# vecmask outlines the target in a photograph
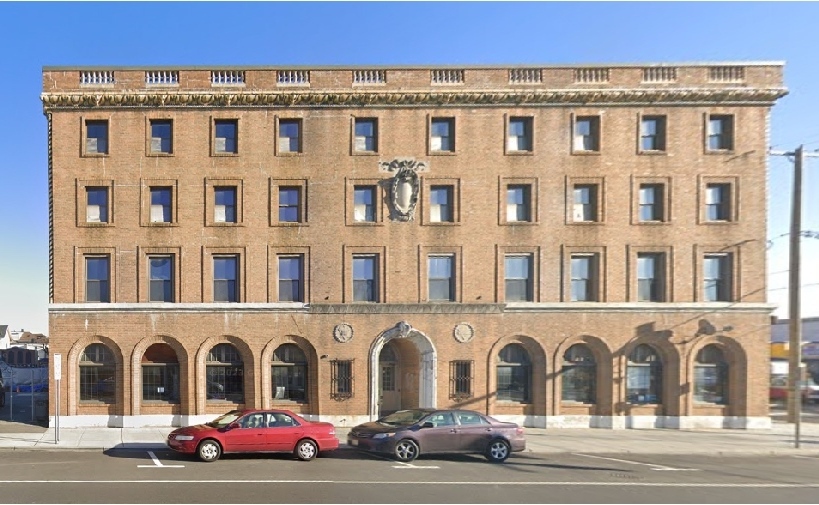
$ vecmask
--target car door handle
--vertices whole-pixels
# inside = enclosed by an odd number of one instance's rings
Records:
[[[487,432],[491,432],[493,431],[492,428],[486,428],[485,432],[486,431]]]
[[[458,430],[456,429],[450,429],[450,433],[457,433]]]

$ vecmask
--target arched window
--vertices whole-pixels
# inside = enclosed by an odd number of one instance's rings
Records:
[[[728,403],[729,366],[720,347],[711,344],[700,349],[696,356],[694,367],[694,402],[724,405]]]
[[[208,401],[221,400],[236,403],[244,403],[243,388],[243,361],[237,349],[232,344],[222,343],[213,347],[207,357],[206,369],[207,391],[207,397]]]
[[[81,355],[79,360],[80,392],[80,402],[98,402],[108,404],[116,404],[116,364],[113,354],[105,345],[97,343],[87,346]]]
[[[502,349],[498,355],[496,371],[497,375],[497,400],[502,401],[522,403],[531,403],[531,368],[529,355],[523,346],[519,344],[509,344]]]
[[[307,359],[304,352],[295,344],[283,344],[274,351],[272,366],[272,391],[274,400],[287,400],[301,402],[307,402]]]
[[[656,351],[649,345],[641,344],[636,347],[629,356],[627,368],[627,402],[633,404],[662,404],[662,361]]]
[[[179,392],[180,382],[178,357],[175,352],[167,343],[155,343],[147,348],[141,359],[142,375],[142,401],[154,402],[179,403],[180,396]]]
[[[596,363],[593,355],[587,345],[581,344],[574,344],[564,353],[562,369],[562,393],[561,400],[567,402],[574,402],[586,404],[596,404]]]

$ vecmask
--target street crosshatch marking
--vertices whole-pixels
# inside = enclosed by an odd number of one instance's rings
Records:
[[[651,470],[662,471],[700,471],[699,469],[687,468],[676,468],[663,465],[638,462],[615,458],[606,457],[577,453],[573,453],[574,455],[592,458],[612,461],[622,463],[637,465],[648,466]]]

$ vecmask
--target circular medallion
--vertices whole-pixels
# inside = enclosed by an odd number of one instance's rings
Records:
[[[335,326],[333,333],[335,340],[340,343],[344,343],[348,342],[352,339],[353,335],[353,329],[348,323],[342,323]]]
[[[474,335],[474,330],[472,326],[467,323],[460,323],[455,326],[454,331],[454,337],[458,342],[463,343],[469,342],[473,339]]]

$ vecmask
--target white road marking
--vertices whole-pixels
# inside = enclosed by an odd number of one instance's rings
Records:
[[[400,466],[393,465],[392,467],[398,469],[404,468],[419,469],[439,469],[439,466],[420,466],[409,463],[397,461],[380,455],[379,454],[367,453],[370,456],[387,461],[400,464]]]
[[[623,463],[637,465],[641,465],[651,467],[652,470],[661,471],[700,471],[700,469],[690,468],[678,468],[662,465],[645,463],[613,458],[577,453],[573,453],[574,455],[598,459],[608,460]]]
[[[441,467],[437,466],[419,466],[405,463],[403,464],[407,466],[393,466],[393,468],[402,469],[402,468],[415,469],[438,469]]]
[[[794,455],[795,458],[806,459],[816,460],[819,459],[819,457],[803,456],[798,455]]]
[[[198,480],[167,479],[161,480],[144,479],[146,480],[105,480],[101,481],[87,480],[0,480],[0,484],[307,484],[362,485],[386,485],[393,486],[397,485],[480,486],[551,486],[604,487],[658,487],[681,488],[819,488],[819,483],[679,483],[675,482],[667,483],[634,482],[542,481],[504,481],[484,482],[462,481],[345,481],[323,480],[216,480],[212,479]]]
[[[138,468],[184,468],[184,465],[163,465],[155,455],[152,451],[147,451],[154,463],[153,465],[137,465]]]

